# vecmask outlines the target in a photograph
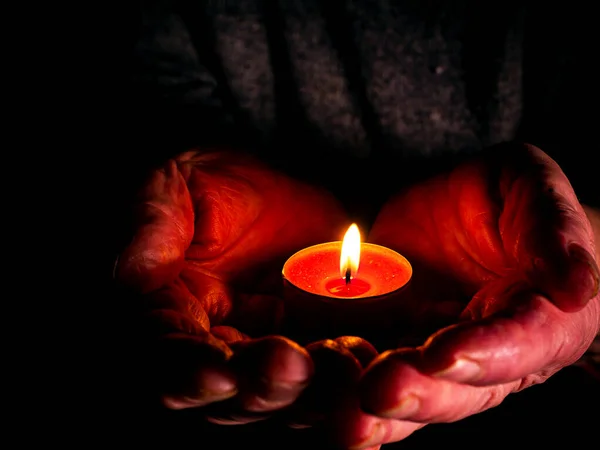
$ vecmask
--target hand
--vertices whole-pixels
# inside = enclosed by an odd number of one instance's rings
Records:
[[[281,269],[286,258],[294,252],[306,246],[338,238],[348,224],[344,211],[330,195],[316,188],[291,179],[260,164],[249,156],[230,152],[188,152],[171,161],[162,169],[154,172],[142,191],[136,213],[137,223],[133,239],[119,257],[115,270],[116,280],[139,295],[145,333],[140,341],[148,344],[147,353],[150,358],[147,376],[154,376],[153,382],[164,405],[173,409],[201,407],[212,421],[220,423],[242,423],[266,418],[270,413],[293,403],[312,377],[313,363],[306,350],[284,337],[272,335],[281,314],[281,304],[277,296],[281,283]]]
[[[360,383],[360,403],[363,409],[385,420],[372,429],[376,434],[360,443],[364,447],[401,440],[425,424],[456,421],[500,404],[507,395],[543,381],[562,368],[576,361],[592,343],[600,324],[599,272],[591,226],[566,177],[557,164],[538,148],[511,144],[499,146],[446,174],[414,187],[392,198],[381,211],[369,237],[369,241],[394,248],[408,257],[414,268],[410,299],[406,297],[399,310],[425,330],[443,327],[430,336],[422,346],[403,346],[379,355],[368,368]],[[353,429],[359,428],[369,415],[361,415]]]

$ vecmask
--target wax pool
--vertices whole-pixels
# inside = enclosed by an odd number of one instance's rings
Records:
[[[412,275],[412,268],[408,260],[398,253],[388,248],[368,243],[361,243],[360,263],[358,270],[354,278],[347,285],[345,279],[340,277],[340,257],[342,242],[336,241],[317,245],[301,250],[288,259],[283,268],[283,278],[300,290],[328,299],[344,298],[349,299],[358,299],[382,296],[401,289],[410,279]]]
[[[365,281],[359,278],[356,278],[347,283],[345,279],[333,279],[327,282],[325,286],[328,292],[334,296],[347,298],[358,297],[363,294],[368,292],[371,288],[371,285]]]

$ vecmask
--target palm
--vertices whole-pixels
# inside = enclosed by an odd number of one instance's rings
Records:
[[[332,197],[327,194],[256,164],[246,165],[242,162],[223,161],[206,166],[191,160],[181,165],[196,216],[192,242],[185,254],[185,262],[179,278],[208,314],[211,325],[230,324],[254,336],[273,332],[272,326],[279,310],[279,292],[281,288],[281,269],[287,257],[301,248],[337,237],[348,222],[341,208]]]
[[[391,199],[382,210],[370,234],[370,241],[391,247],[405,254],[414,266],[412,285],[406,300],[399,307],[398,314],[413,326],[411,332],[422,338],[442,327],[464,318],[482,318],[508,306],[519,290],[540,287],[544,280],[554,276],[552,285],[544,294],[554,293],[560,303],[562,291],[574,285],[573,280],[563,280],[558,272],[544,272],[544,257],[561,258],[568,243],[568,234],[554,228],[561,226],[564,218],[583,213],[566,179],[558,173],[551,173],[553,168],[547,161],[529,159],[524,150],[498,170],[494,153],[459,167],[451,172],[427,181]],[[591,243],[591,229],[584,227],[568,232],[578,234],[577,239]],[[590,287],[583,283],[575,293],[584,291]]]
[[[346,223],[346,218],[340,206],[329,194],[279,174],[245,156],[233,153],[202,154],[190,152],[180,156],[168,169],[155,175],[144,189],[139,222],[152,224],[147,233],[140,232],[120,260],[121,278],[136,285],[142,291],[172,303],[175,297],[180,312],[192,311],[193,321],[204,329],[225,324],[236,324],[243,332],[268,333],[279,304],[276,296],[281,286],[281,268],[286,257],[305,246],[325,241],[339,235]]]

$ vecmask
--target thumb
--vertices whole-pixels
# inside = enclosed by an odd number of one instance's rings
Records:
[[[556,162],[536,147],[529,147],[529,154],[534,164],[526,166],[533,170],[511,179],[505,195],[505,209],[500,219],[500,227],[506,249],[518,262],[535,286],[563,311],[578,311],[598,294],[599,272],[595,257],[593,233],[590,223],[567,178]]]
[[[171,160],[163,168],[153,172],[140,193],[135,210],[133,239],[119,256],[114,271],[114,276],[117,281],[142,293],[146,293],[156,290],[174,279],[178,274],[184,261],[185,252],[191,243],[194,231],[194,215],[191,198],[184,178],[178,169],[176,162]]]

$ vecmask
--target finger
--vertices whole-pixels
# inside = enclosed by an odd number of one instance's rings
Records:
[[[162,336],[153,348],[153,365],[151,375],[155,377],[163,404],[169,409],[181,409],[202,406],[233,397],[237,392],[237,385],[235,376],[228,363],[233,352],[221,341],[208,333],[196,336],[179,333]]]
[[[208,331],[210,325],[208,316],[197,300],[179,279],[175,282],[144,297],[143,302],[144,311],[140,316],[140,323],[138,329],[141,346],[147,367],[145,372],[151,380],[153,387],[165,406],[171,409],[179,409],[202,406],[232,397],[237,393],[237,383],[228,362],[232,355],[232,351],[224,341]],[[226,327],[215,327],[220,334],[231,341],[235,340],[235,331]]]
[[[512,273],[514,274],[504,276],[486,284],[476,293],[461,314],[461,318],[472,321],[488,317],[494,314],[502,313],[502,311],[508,311],[515,308],[524,297],[532,292],[534,288],[530,282],[520,273]]]
[[[153,173],[140,195],[134,219],[135,233],[132,240],[119,257],[114,272],[115,278],[125,285],[145,293],[158,289],[174,279],[179,272],[184,260],[184,255],[192,240],[194,227],[194,216],[191,199],[186,183],[175,162],[171,160],[164,168]]]
[[[378,353],[374,346],[364,339],[354,336],[343,336],[335,339],[334,342],[351,352],[352,354],[358,361],[363,368],[368,366],[372,360],[377,357]]]
[[[237,375],[239,391],[237,397],[221,402],[212,404],[204,409],[205,418],[212,423],[223,425],[240,425],[269,419],[275,411],[285,408],[297,398],[305,387],[312,374],[312,363],[306,351],[288,339],[278,336],[272,336],[255,340],[241,340],[232,344],[235,352],[231,364]],[[225,327],[218,327],[220,332],[232,333]]]
[[[511,382],[541,371],[548,375],[577,360],[591,343],[598,329],[599,302],[598,298],[576,313],[565,313],[545,298],[531,292],[525,292],[513,297],[514,305],[499,314],[494,314],[484,319],[466,322],[444,329],[432,336],[422,348],[422,356],[418,364],[420,370],[437,378],[470,384],[478,386]]]
[[[399,441],[413,433],[416,429],[421,428],[422,424],[392,420],[379,417],[364,412],[360,407],[359,400],[354,386],[359,378],[354,378],[352,387],[341,398],[335,408],[328,425],[332,441],[337,443],[341,448],[358,449],[379,448],[381,444]],[[377,351],[365,340],[357,337],[346,336],[335,339],[335,342],[351,352],[361,364],[364,368],[377,357]]]
[[[368,370],[361,381],[360,391],[362,408],[378,416],[399,420],[426,423],[453,422],[500,404],[505,397],[519,386],[519,381],[487,387],[475,387],[429,376],[419,372],[412,364],[406,361],[402,351],[390,351],[380,356]]]
[[[253,412],[267,412],[281,409],[293,403],[305,388],[313,373],[313,364],[306,350],[290,340],[280,336],[272,336],[238,343],[232,364],[235,369],[239,382],[239,393],[236,399],[242,410]]]
[[[222,340],[226,343],[231,346],[231,345],[245,341],[249,339],[249,337],[235,328],[227,326],[216,326],[211,328],[211,334],[216,337]]]
[[[376,350],[365,340],[355,337],[345,336],[332,341],[322,341],[308,347],[319,366],[319,377],[311,382],[312,389],[309,393],[303,392],[302,406],[286,414],[289,426],[293,428],[305,428],[317,421],[306,417],[324,413],[324,408],[314,405],[319,402],[326,403],[325,396],[329,399],[329,409],[333,409],[333,396],[331,390],[340,385],[339,381],[332,381],[328,375],[333,371],[348,384],[346,375],[354,372],[355,376],[350,378],[355,380],[360,372],[358,360],[352,355],[357,354],[364,362],[371,361],[377,354]],[[240,391],[238,398],[212,405],[207,411],[208,420],[214,423],[231,425],[236,424],[244,424],[263,420],[271,416],[271,412],[289,406],[306,386],[306,382],[300,384],[293,391],[282,390],[282,382],[277,382],[274,389],[264,387],[265,379],[261,376],[257,387],[260,392],[271,391],[272,404],[265,408],[265,399],[256,393],[257,389],[256,381],[240,381]],[[282,338],[269,338],[253,342],[241,347],[233,346],[239,354],[246,352],[243,356],[236,355],[234,365],[242,372],[248,371],[248,375],[240,376],[240,380],[246,379],[257,380],[249,375],[260,364],[259,360],[265,356],[258,356],[257,353],[271,354],[267,347],[272,346],[277,347],[281,342],[290,343]],[[292,369],[283,360],[278,363],[287,369]],[[229,327],[214,327],[220,330]],[[280,401],[283,394],[284,403]],[[255,368],[248,370],[249,365]],[[252,360],[251,365],[246,362]]]
[[[354,384],[360,375],[362,367],[359,361],[352,352],[339,342],[330,339],[309,344],[306,348],[315,364],[315,375],[306,394],[312,404],[313,411],[327,412],[335,406],[338,400],[344,396]]]
[[[360,406],[359,398],[352,395],[336,412],[333,419],[331,432],[335,434],[333,439],[341,448],[356,449],[377,448],[381,445],[402,440],[409,436],[415,431],[421,428],[426,424],[405,420],[397,420],[393,418],[378,416],[374,414],[365,412]]]
[[[525,151],[515,152],[513,166],[502,174],[500,182],[504,206],[499,222],[505,250],[556,305],[566,311],[577,311],[598,293],[600,275],[595,255],[591,226],[567,178],[556,162],[538,148],[527,145]]]
[[[140,311],[147,311],[146,315],[142,315],[142,329],[146,331],[154,338],[169,333],[181,332],[192,334],[198,334],[198,330],[208,331],[210,327],[210,320],[202,304],[190,291],[185,283],[180,278],[160,289],[141,297]]]
[[[290,427],[301,428],[322,423],[326,416],[331,413],[337,403],[357,380],[361,370],[361,364],[351,351],[344,347],[339,343],[332,340],[323,340],[309,344],[306,348],[314,364],[314,375],[309,385],[294,405],[287,411],[283,419]]]

